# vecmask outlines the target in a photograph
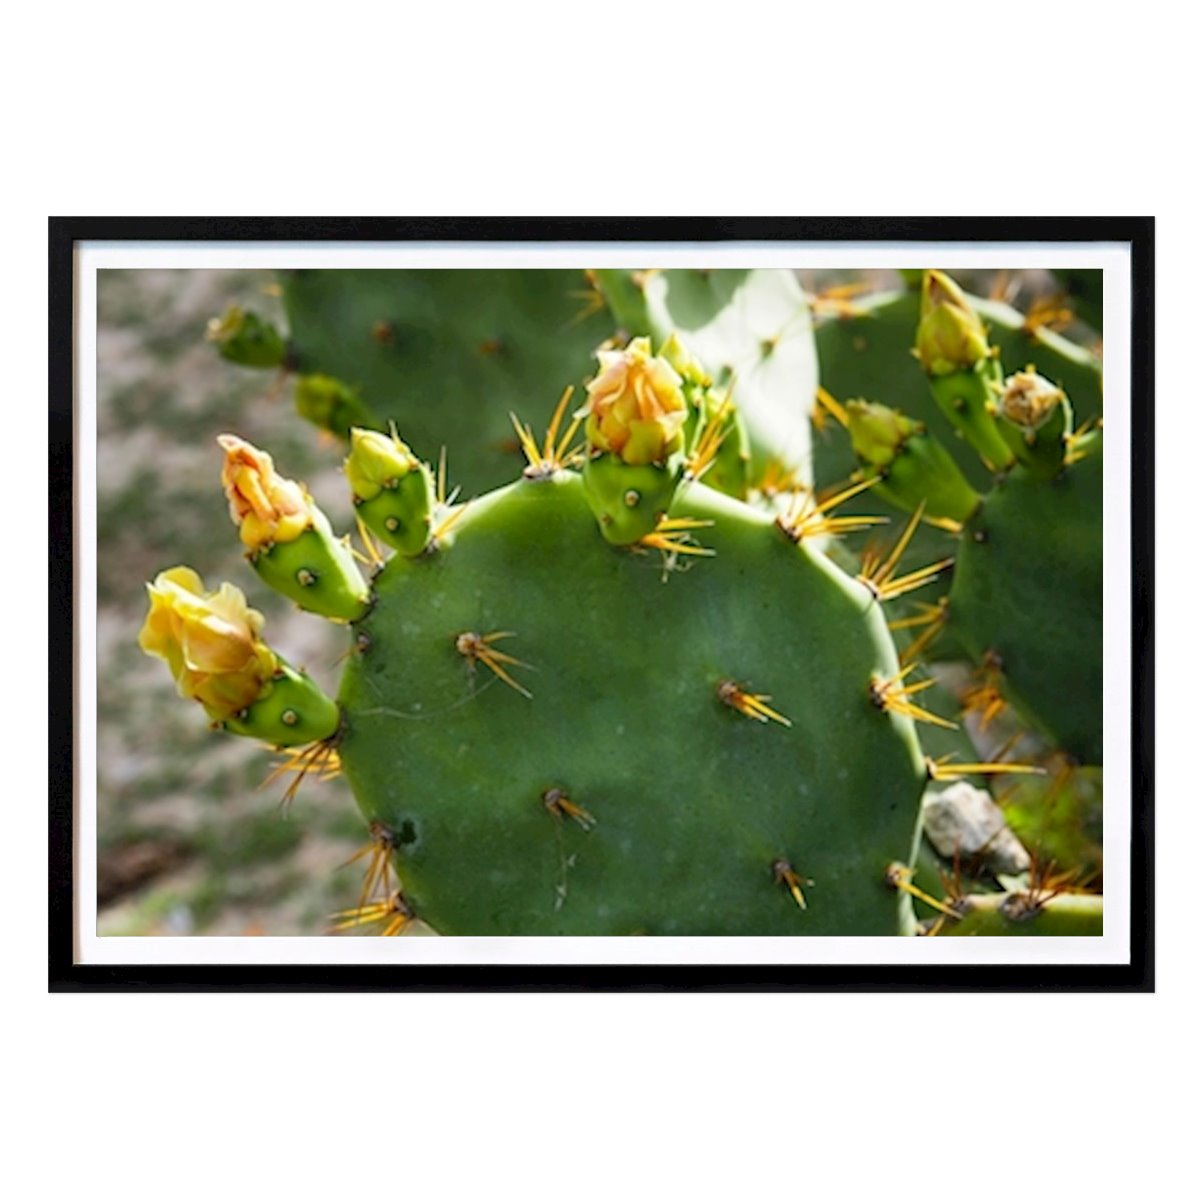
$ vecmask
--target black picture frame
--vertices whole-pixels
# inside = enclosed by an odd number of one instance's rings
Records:
[[[49,221],[49,986],[51,991],[583,991],[1151,991],[1154,986],[1153,798],[1154,734],[1154,224],[1153,217],[681,218],[361,218],[52,217]],[[76,323],[78,312],[76,249],[79,242],[294,242],[298,241],[407,242],[444,242],[993,242],[1108,242],[1129,246],[1132,277],[1131,645],[1132,683],[1129,712],[1131,735],[1130,960],[1127,964],[1042,966],[873,964],[805,965],[503,965],[96,965],[76,962],[76,778],[83,769],[77,744],[76,531],[77,522]]]

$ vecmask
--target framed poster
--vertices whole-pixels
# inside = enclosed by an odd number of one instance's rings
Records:
[[[50,221],[52,642],[51,987],[57,989],[1146,989],[1152,986],[1152,626],[1153,224],[1151,219],[60,219]]]

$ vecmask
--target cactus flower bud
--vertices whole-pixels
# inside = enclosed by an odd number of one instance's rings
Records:
[[[663,344],[659,352],[659,357],[665,360],[680,376],[685,382],[704,387],[712,385],[712,379],[679,338],[677,333],[673,332]]]
[[[341,724],[338,708],[307,676],[291,668],[261,638],[263,615],[248,606],[244,594],[232,584],[224,583],[217,592],[206,593],[200,576],[182,565],[160,573],[149,587],[150,609],[138,638],[144,652],[165,659],[182,697],[199,700],[211,720],[236,733],[259,738],[278,746],[301,745],[331,737]]]
[[[311,500],[301,485],[277,474],[271,456],[233,435],[224,434],[217,439],[226,456],[222,472],[222,482],[229,502],[231,518],[238,527],[242,542],[251,551],[277,543],[286,543],[298,537],[311,523]]]
[[[866,464],[878,468],[885,468],[894,460],[900,448],[921,426],[900,411],[878,404],[859,400],[848,402],[845,406],[852,446],[859,459]]]
[[[260,698],[278,667],[277,657],[260,638],[264,617],[248,606],[243,592],[226,582],[215,592],[206,594],[201,578],[191,569],[181,566],[160,573],[152,584],[147,584],[151,606],[139,636],[139,644],[146,653],[165,659],[182,696],[199,700],[213,719],[222,720],[248,707]]]
[[[361,501],[374,499],[384,488],[394,488],[397,482],[422,465],[405,443],[396,436],[390,437],[374,430],[355,428],[351,430],[351,454],[345,461],[345,472],[355,498]]]
[[[1012,374],[1005,382],[1000,401],[1001,412],[1009,421],[1030,431],[1036,430],[1048,420],[1055,408],[1063,403],[1065,392],[1032,369]]]
[[[207,324],[206,339],[215,344],[222,357],[231,362],[247,367],[268,368],[283,365],[286,355],[284,339],[271,323],[265,321],[253,312],[235,305],[229,307],[221,317],[214,317]]]
[[[931,375],[939,376],[970,369],[989,354],[988,337],[984,325],[956,283],[942,272],[932,270],[925,273],[922,289],[920,317],[916,341],[916,353],[926,371]]]
[[[346,544],[334,536],[329,521],[302,485],[277,474],[271,456],[233,435],[221,435],[217,440],[226,453],[222,477],[232,516],[252,566],[263,580],[305,609],[336,620],[354,621],[363,615],[369,604],[369,591]]]
[[[394,433],[390,436],[371,430],[356,428],[351,430],[351,453],[345,461],[345,470],[358,512],[369,529],[383,541],[407,556],[415,556],[425,549],[431,535],[431,516],[434,505],[434,486],[429,470]]]
[[[588,402],[580,415],[587,415],[586,432],[589,444],[597,451],[614,453],[626,464],[639,466],[663,462],[682,447],[682,429],[687,416],[687,405],[681,388],[682,378],[665,358],[651,356],[649,337],[633,339],[625,350],[599,352],[600,372],[587,386]]]
[[[943,446],[922,425],[897,410],[862,400],[851,400],[845,406],[853,449],[869,473],[876,477],[875,494],[902,509],[915,512],[920,507],[928,517],[943,517],[958,521],[967,520],[979,503],[979,497]]]
[[[1065,392],[1030,367],[1009,377],[1004,382],[994,407],[998,415],[997,423],[1000,433],[1017,459],[1037,475],[1047,476],[1055,475],[1064,465],[1068,448],[1067,441],[1073,429],[1073,410]]]

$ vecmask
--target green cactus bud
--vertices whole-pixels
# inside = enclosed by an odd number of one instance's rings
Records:
[[[925,274],[915,352],[929,376],[934,399],[947,418],[980,455],[988,469],[997,472],[1008,468],[1014,460],[1014,453],[998,429],[993,414],[995,396],[1000,392],[1002,373],[996,352],[989,347],[986,328],[957,284],[942,272],[930,271]]]
[[[663,344],[659,352],[659,357],[666,360],[685,382],[702,387],[710,386],[713,381],[698,361],[684,345],[676,333],[672,332]]]
[[[294,403],[298,413],[313,424],[342,438],[349,437],[351,427],[376,425],[375,416],[361,399],[357,391],[333,377],[313,373],[297,379],[294,391]]]
[[[271,456],[231,434],[217,438],[226,455],[222,476],[232,518],[247,549],[247,557],[263,581],[296,602],[300,608],[337,620],[352,621],[363,615],[369,605],[369,591],[345,542],[335,537],[327,518],[301,485],[277,474]]]
[[[1052,476],[1060,470],[1066,457],[1067,440],[1073,429],[1073,411],[1065,392],[1030,368],[1006,378],[997,406],[998,428],[1017,459],[1035,473],[1044,476]]]
[[[207,324],[206,339],[215,344],[221,356],[232,363],[253,368],[269,368],[283,365],[286,355],[286,345],[282,336],[271,323],[261,318],[254,312],[233,304],[219,317],[212,318]]]
[[[989,354],[988,336],[984,325],[956,283],[942,272],[932,270],[925,273],[922,288],[921,312],[916,341],[916,353],[928,374],[938,376],[971,369]]]
[[[277,670],[257,700],[242,710],[221,720],[224,729],[242,736],[252,737],[279,747],[299,746],[328,739],[339,729],[340,713],[337,705],[304,673],[296,670],[280,658]]]
[[[873,491],[891,504],[912,512],[923,505],[926,516],[948,518],[955,521],[966,521],[979,505],[980,497],[963,475],[946,449],[921,425],[895,409],[857,399],[845,405],[853,448],[866,469],[880,477]]]
[[[428,544],[431,533],[431,516],[436,500],[431,472],[394,433],[390,436],[354,427],[351,431],[351,453],[344,464],[359,515],[370,530],[389,546],[410,557],[420,554]]]
[[[922,428],[900,411],[863,400],[851,400],[844,406],[850,423],[848,427],[854,452],[863,464],[882,468],[890,465],[907,439]]]
[[[590,458],[582,471],[585,496],[606,540],[615,545],[629,545],[652,533],[669,509],[682,474],[679,454],[667,465],[629,465],[616,454],[609,453]]]

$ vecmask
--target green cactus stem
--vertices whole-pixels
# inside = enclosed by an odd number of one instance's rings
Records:
[[[913,511],[923,504],[927,515],[961,522],[968,519],[979,503],[980,496],[964,477],[947,451],[921,424],[892,409],[864,401],[850,401],[845,406],[852,445],[867,477],[879,476],[874,492],[901,509]]]
[[[314,506],[309,527],[291,541],[268,544],[248,552],[248,560],[260,578],[276,591],[292,600],[300,608],[336,621],[351,622],[361,617],[369,607],[370,592],[345,541],[334,535],[327,517]]]
[[[940,936],[1054,936],[1103,936],[1103,896],[1087,894],[1062,894],[1041,898],[1025,891],[965,895],[958,901],[959,919],[942,921],[938,928]]]
[[[1013,454],[996,427],[991,411],[1001,387],[1002,371],[995,351],[989,346],[986,328],[955,282],[939,271],[928,271],[923,282],[920,319],[916,335],[916,354],[929,376],[934,399],[950,423],[975,448],[991,471],[1006,469],[1013,460]]]

